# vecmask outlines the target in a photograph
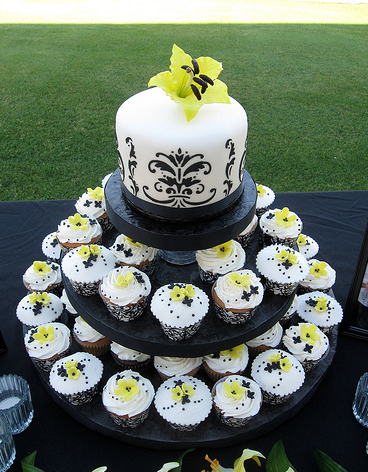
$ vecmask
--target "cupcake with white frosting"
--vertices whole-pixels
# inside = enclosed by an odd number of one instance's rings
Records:
[[[203,319],[208,312],[209,304],[209,299],[205,292],[199,288],[191,284],[181,283],[172,283],[163,286],[157,289],[152,298],[150,307],[153,315],[158,319],[165,334],[171,339],[177,341],[188,338],[194,335],[199,329]]]
[[[75,204],[75,207],[78,213],[84,216],[91,218],[96,219],[100,225],[103,231],[111,230],[113,226],[109,219],[107,214],[105,197],[104,193],[104,189],[101,187],[96,187],[95,189],[89,188],[78,198]]]
[[[23,275],[23,283],[29,292],[51,292],[60,295],[62,290],[62,282],[60,265],[54,262],[40,261],[34,261],[31,266],[28,267]]]
[[[319,244],[313,238],[309,236],[304,234],[300,234],[297,240],[297,245],[299,252],[303,254],[307,260],[311,260],[310,259],[315,257],[319,250]]]
[[[260,279],[255,273],[247,269],[231,272],[218,278],[214,284],[212,290],[212,296],[215,303],[214,307],[217,315],[225,322],[233,324],[242,324],[252,317],[256,309],[263,300],[264,289]]]
[[[280,346],[283,334],[283,330],[281,325],[278,321],[277,323],[263,333],[250,340],[246,342],[246,344],[249,350],[249,354],[253,357],[266,350],[271,349],[279,348]]]
[[[102,377],[103,371],[103,364],[99,359],[91,354],[84,352],[77,352],[55,362],[51,370],[49,378],[49,382],[54,391],[73,405],[80,405],[92,401],[93,397],[98,393],[98,387]]]
[[[46,257],[48,262],[55,262],[59,263],[60,262],[61,252],[61,247],[58,241],[56,236],[56,232],[52,232],[45,236],[42,242],[41,247],[43,253]]]
[[[74,321],[77,316],[78,316],[78,312],[77,311],[71,303],[69,299],[65,289],[63,289],[62,292],[62,294],[60,298],[64,306],[64,309],[70,319]]]
[[[158,389],[155,396],[154,403],[158,414],[172,427],[181,431],[190,431],[194,429],[201,423],[206,420],[212,409],[212,403],[211,392],[204,382],[194,377],[188,376],[176,376],[170,378],[162,383]]]
[[[238,375],[231,375],[216,382],[212,390],[213,405],[216,413],[221,422],[228,426],[235,427],[244,426],[253,417],[259,413],[262,403],[262,393],[260,388],[256,382],[246,377]]]
[[[127,266],[122,266],[112,270],[103,277],[99,289],[99,293],[110,313],[116,318],[121,321],[130,321],[135,319],[142,315],[144,308],[147,303],[148,297],[151,291],[151,284],[148,276],[143,272],[133,267]]]
[[[16,308],[16,315],[20,322],[29,328],[33,328],[51,322],[59,321],[63,312],[63,305],[59,297],[52,293],[42,292],[32,292],[21,299]]]
[[[305,278],[309,271],[308,263],[303,255],[288,246],[278,245],[273,245],[267,246],[260,250],[256,258],[256,266],[263,279],[265,286],[275,294],[289,296],[297,287],[300,282]]]
[[[167,380],[167,379],[176,375],[186,375],[195,376],[202,364],[202,357],[186,358],[173,357],[159,356],[154,356],[154,366],[162,380]]]
[[[283,350],[277,349],[272,349],[260,353],[254,360],[251,369],[251,376],[261,388],[264,402],[272,404],[278,404],[283,403],[288,400],[291,396],[300,389],[304,382],[305,378],[305,372],[300,362],[292,355]]]
[[[110,377],[104,387],[102,394],[102,403],[115,423],[122,427],[135,428],[142,424],[149,414],[150,407],[154,398],[154,389],[150,381],[134,371],[130,370],[126,370]]]
[[[256,214],[252,218],[251,222],[241,231],[241,233],[234,239],[239,242],[243,248],[247,247],[251,239],[254,234],[258,224],[258,218]]]
[[[147,354],[128,348],[113,341],[110,346],[111,355],[117,364],[125,369],[130,369],[136,371],[140,371],[147,367],[151,364],[151,356]]]
[[[64,253],[74,248],[78,248],[83,245],[98,244],[102,236],[102,229],[96,218],[83,216],[79,213],[70,216],[59,223],[56,236]]]
[[[275,194],[272,189],[266,186],[257,183],[256,186],[257,192],[256,209],[256,213],[258,217],[259,217],[268,210],[275,199]]]
[[[144,244],[137,242],[121,233],[116,239],[112,246],[108,249],[112,251],[120,265],[126,265],[135,267],[149,275],[153,273],[156,265],[158,250]]]
[[[196,259],[198,264],[200,276],[203,281],[209,283],[213,283],[219,276],[224,275],[232,271],[235,271],[243,269],[245,262],[246,256],[245,252],[240,243],[234,240],[230,240],[217,246],[202,250],[198,250],[196,253]]]
[[[25,347],[27,352],[34,364],[46,372],[50,371],[53,364],[57,360],[68,355],[72,341],[69,328],[64,323],[53,322],[55,323],[49,323],[33,328],[29,329],[24,338]]]
[[[248,364],[249,358],[248,347],[243,343],[230,349],[219,351],[221,352],[209,354],[203,357],[203,366],[206,373],[211,380],[216,381],[229,375],[242,374],[245,370]]]
[[[305,371],[308,372],[316,367],[321,360],[326,357],[329,351],[329,339],[315,324],[307,323],[298,323],[300,324],[290,326],[285,332],[282,341],[284,348],[300,361]]]
[[[261,217],[259,221],[260,231],[261,229],[261,237],[264,245],[277,244],[282,244],[293,248],[302,230],[303,225],[301,220],[297,214],[291,211],[286,207],[280,209],[271,209],[266,211]]]
[[[336,326],[342,321],[343,315],[343,308],[335,298],[320,291],[314,291],[316,292],[306,293],[302,295],[298,295],[298,302],[297,311],[298,315],[302,321],[315,324],[318,327],[326,334],[331,333]]]
[[[79,345],[83,351],[88,352],[96,356],[102,355],[108,352],[110,348],[110,340],[106,337],[97,331],[91,326],[79,315],[75,320],[73,328],[73,334],[74,338]]]
[[[291,303],[291,304],[286,312],[282,317],[279,322],[280,322],[281,326],[285,326],[297,313],[298,297],[295,293]]]
[[[97,294],[101,279],[115,267],[115,257],[106,247],[92,244],[93,245],[77,247],[71,250],[65,255],[62,261],[62,269],[64,274],[69,280],[75,291],[79,294],[87,296]]]
[[[326,293],[328,293],[334,284],[336,280],[336,272],[327,262],[316,259],[310,259],[308,262],[309,267],[309,271],[300,283],[299,292],[300,293],[319,291]]]

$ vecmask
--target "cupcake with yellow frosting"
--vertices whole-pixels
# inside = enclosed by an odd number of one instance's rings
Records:
[[[93,188],[87,188],[87,191],[82,194],[77,200],[75,204],[75,208],[79,214],[96,219],[101,226],[102,230],[105,231],[111,230],[113,226],[109,219],[107,214],[105,197],[104,193],[104,189],[101,187]]]
[[[54,262],[40,261],[34,261],[31,266],[28,267],[23,275],[23,283],[29,292],[50,292],[60,296],[62,290],[62,282],[60,265]]]
[[[241,344],[234,347],[217,353],[209,354],[203,357],[203,366],[205,371],[209,378],[215,382],[220,379],[229,375],[242,374],[245,370],[248,364],[249,358],[248,349],[245,344]]]
[[[298,215],[290,210],[286,207],[279,209],[271,209],[265,212],[261,217],[259,221],[259,225],[261,233],[261,238],[264,245],[277,244],[282,244],[290,247],[294,247],[298,238],[301,233],[303,225],[301,220]]]
[[[102,229],[96,218],[83,216],[79,213],[76,213],[61,221],[56,232],[56,236],[63,252],[67,252],[72,249],[81,247],[83,245],[98,244],[102,236]]]
[[[266,186],[257,183],[256,186],[257,191],[256,210],[256,215],[259,217],[268,210],[274,201],[275,199],[275,194],[272,189]]]

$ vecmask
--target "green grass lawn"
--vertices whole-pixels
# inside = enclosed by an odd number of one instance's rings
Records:
[[[228,86],[229,94],[241,102],[248,114],[249,123],[247,169],[255,179],[279,192],[367,189],[368,115],[367,111],[368,29],[367,25],[329,24],[234,24],[136,24],[112,25],[0,24],[0,73],[1,95],[0,150],[0,200],[61,199],[78,197],[87,187],[99,185],[102,177],[118,167],[115,140],[115,114],[120,104],[130,96],[146,88],[150,77],[168,68],[172,45],[176,43],[192,56],[208,55],[222,62],[224,69],[220,77]]]

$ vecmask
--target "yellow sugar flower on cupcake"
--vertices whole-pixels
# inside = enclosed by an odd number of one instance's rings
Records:
[[[54,327],[50,324],[47,328],[43,325],[38,328],[37,332],[34,333],[33,336],[34,339],[39,341],[39,344],[42,345],[46,343],[46,342],[50,342],[54,340]]]
[[[226,380],[224,383],[224,391],[226,395],[227,396],[231,398],[238,399],[242,398],[243,395],[246,390],[246,388],[241,386],[239,382],[240,381],[233,381],[229,384]]]

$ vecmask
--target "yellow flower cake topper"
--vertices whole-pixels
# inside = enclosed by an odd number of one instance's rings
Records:
[[[194,395],[196,393],[193,389],[192,385],[183,383],[180,384],[182,385],[177,385],[171,390],[172,394],[172,399],[178,402],[183,402],[187,398]]]
[[[282,357],[280,353],[276,354],[272,354],[268,359],[271,363],[278,363],[282,371],[289,372],[290,368],[292,367],[292,363],[289,360],[287,356],[283,357]]]
[[[148,87],[157,86],[164,90],[168,96],[177,103],[181,105],[185,113],[187,121],[192,120],[196,115],[203,104],[216,103],[230,103],[226,85],[217,78],[222,70],[222,64],[209,57],[200,57],[197,59],[193,59],[174,43],[172,51],[170,71],[161,72],[149,80]]]
[[[324,312],[328,310],[329,302],[330,301],[326,298],[322,296],[320,297],[316,297],[314,302],[313,304],[313,308],[318,312]]]
[[[78,362],[75,358],[75,360],[68,360],[68,361],[64,363],[64,367],[66,370],[67,375],[69,379],[73,379],[74,380],[78,379],[79,375],[80,375],[80,371],[77,366],[78,366]]]
[[[87,192],[90,197],[95,199],[96,200],[100,201],[104,199],[104,190],[100,187],[96,187],[95,189],[89,188],[87,188]]]
[[[232,272],[232,273],[227,276],[229,277],[227,277],[231,284],[244,288],[249,288],[251,282],[250,280],[250,276],[249,274],[245,274],[241,277],[238,272]]]
[[[266,192],[266,188],[263,185],[259,184],[258,184],[256,188],[257,188],[257,194],[259,197],[263,197]]]
[[[128,271],[125,275],[121,274],[117,277],[116,281],[113,285],[118,288],[123,288],[127,287],[130,283],[135,278],[133,273],[132,271]]]
[[[45,306],[47,306],[51,298],[49,294],[46,292],[41,293],[37,292],[31,292],[33,293],[29,295],[29,299],[31,304],[41,303]]]
[[[36,332],[32,335],[33,339],[37,340],[41,346],[47,342],[51,342],[55,339],[54,332],[54,327],[51,325],[46,328],[46,327],[42,325],[38,327],[37,332]]]
[[[297,241],[297,245],[300,246],[305,246],[307,244],[307,240],[305,235],[304,234],[300,234],[298,237]]]
[[[230,356],[231,359],[235,359],[240,357],[241,354],[244,350],[244,343],[233,348],[226,350],[220,351],[220,355],[223,356]]]
[[[93,245],[93,244],[89,246],[82,245],[78,251],[78,255],[82,258],[85,259],[91,256],[92,255],[99,255],[97,254],[101,253],[101,249],[97,246],[99,245]]]
[[[276,220],[276,224],[280,226],[284,226],[285,228],[289,228],[293,226],[293,223],[296,221],[297,215],[289,211],[289,208],[285,207],[280,211],[281,210],[276,210],[275,212]]]
[[[301,329],[301,339],[309,342],[307,343],[313,346],[314,346],[316,341],[317,341],[321,338],[320,337],[318,333],[316,333],[317,328],[316,325],[312,324],[310,325],[302,324]]]
[[[129,245],[130,246],[136,247],[138,248],[142,246],[142,244],[134,240],[127,236],[125,236],[125,240]]]
[[[232,381],[231,384],[226,381],[224,383],[224,387],[225,395],[230,398],[238,400],[242,398],[246,389],[245,387],[240,386],[240,385],[239,381]]]
[[[118,397],[123,397],[124,401],[128,401],[132,399],[133,397],[139,393],[140,389],[138,385],[136,385],[136,379],[132,378],[131,378],[127,380],[125,379],[119,379],[117,383],[118,385],[114,392],[114,395]]]
[[[328,274],[326,269],[327,265],[327,263],[325,262],[313,261],[310,267],[310,274],[314,276],[314,277],[318,279],[322,276],[327,276]]]
[[[34,271],[39,274],[46,274],[51,271],[51,267],[47,265],[47,262],[43,261],[34,261],[32,266]]]
[[[192,285],[193,284],[188,284],[184,287],[180,287],[179,285],[174,285],[173,289],[170,293],[170,296],[173,301],[181,301],[185,299],[186,298],[191,299],[193,298],[195,294],[195,290]]]
[[[226,242],[214,247],[215,252],[217,252],[217,256],[221,259],[225,259],[227,256],[231,255],[232,251],[232,240]]]
[[[292,250],[283,249],[280,251],[281,252],[276,254],[276,259],[281,262],[283,263],[287,263],[291,265],[293,265],[297,263],[298,261],[296,254],[291,251]]]
[[[88,218],[86,218],[82,217],[79,213],[75,213],[74,216],[70,216],[68,217],[68,221],[72,229],[86,231],[88,228]]]

